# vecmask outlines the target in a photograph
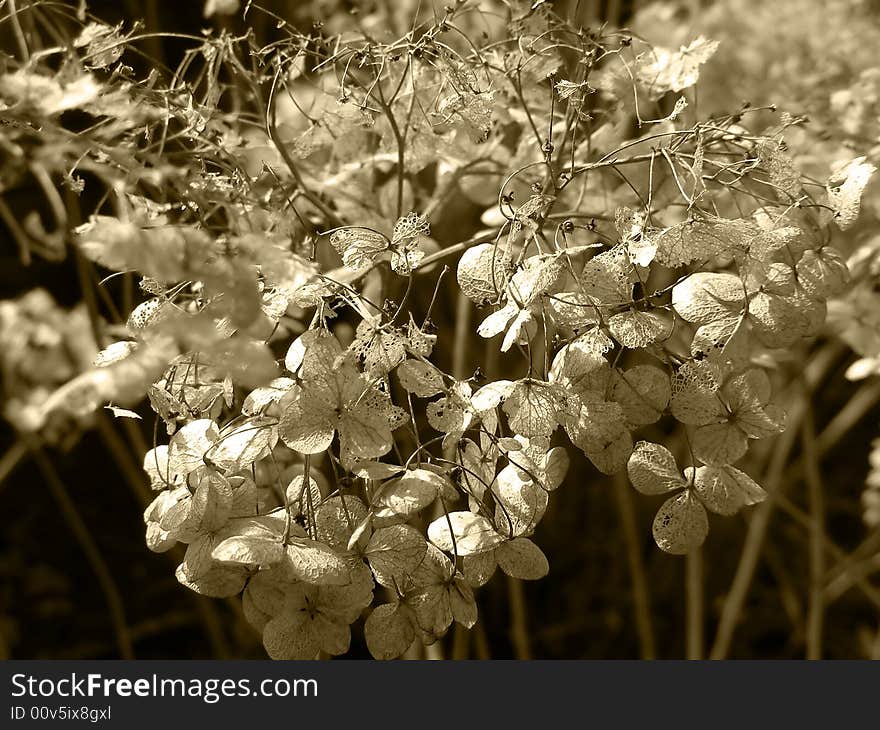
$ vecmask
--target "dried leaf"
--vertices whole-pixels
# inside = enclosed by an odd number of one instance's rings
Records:
[[[406,360],[397,367],[397,373],[403,388],[408,392],[422,398],[427,398],[445,391],[442,375],[439,370],[429,363],[417,360]]]
[[[347,563],[336,553],[324,544],[307,538],[291,537],[285,549],[285,557],[282,562],[282,567],[291,578],[316,585],[344,585],[350,582],[350,572]]]
[[[733,515],[743,507],[752,505],[763,501],[768,494],[746,474],[731,466],[702,466],[696,469],[693,476],[693,490],[708,510],[723,515]]]
[[[428,526],[428,539],[439,549],[450,553],[454,552],[460,556],[467,556],[477,554],[493,548],[502,542],[504,538],[497,533],[493,525],[484,517],[468,512],[453,512],[437,518]]]
[[[376,517],[389,517],[395,515],[408,517],[420,511],[432,503],[437,497],[439,492],[447,487],[445,479],[439,475],[426,469],[409,470],[402,476],[385,483],[375,497],[374,502],[379,508],[376,513]]]
[[[828,203],[833,209],[835,219],[841,229],[845,229],[851,226],[859,216],[861,196],[876,168],[873,164],[866,162],[866,157],[858,157],[837,168],[830,177],[827,185]]]
[[[642,348],[652,343],[668,339],[672,331],[672,321],[658,312],[644,312],[631,309],[612,315],[607,322],[612,335],[623,346],[632,349]]]
[[[416,633],[414,625],[415,619],[410,608],[404,604],[396,603],[380,605],[373,610],[366,620],[364,627],[365,639],[369,650],[374,659],[385,660],[393,659],[403,655],[415,639]]]
[[[395,590],[399,589],[419,566],[424,558],[427,548],[427,543],[420,533],[411,526],[399,524],[377,530],[371,538],[364,553],[369,563],[377,582],[384,586]]]
[[[643,494],[652,495],[662,494],[678,489],[687,487],[687,483],[684,479],[671,452],[662,445],[645,441],[638,441],[627,463],[627,470],[630,480],[635,488]]]
[[[503,292],[513,271],[511,258],[493,243],[484,243],[467,249],[459,260],[457,271],[457,279],[462,292],[479,306],[497,300],[501,292]]]
[[[502,544],[496,548],[495,553],[499,567],[509,576],[522,580],[537,580],[546,576],[549,572],[549,564],[546,557],[539,547],[530,540],[523,537],[519,537]]]
[[[678,314],[687,321],[699,324],[704,324],[726,318],[737,317],[742,309],[745,301],[745,290],[742,281],[732,274],[707,272],[698,272],[689,276],[673,288],[672,299],[673,306]]]

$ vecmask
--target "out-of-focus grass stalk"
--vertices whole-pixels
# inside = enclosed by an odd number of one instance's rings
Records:
[[[811,523],[809,539],[809,596],[806,629],[806,659],[820,659],[822,655],[822,638],[824,610],[825,548],[824,544],[825,530],[825,514],[823,493],[812,408],[807,407],[803,421],[801,441],[805,467]]]
[[[454,337],[452,363],[452,375],[459,380],[465,379],[468,375],[467,370],[469,340],[471,333],[471,319],[472,307],[469,299],[462,292],[458,292],[456,301]]]
[[[472,630],[476,658],[480,660],[487,660],[491,659],[491,653],[485,628],[482,622],[478,621]]]
[[[686,610],[686,657],[690,660],[699,660],[703,658],[704,648],[704,607],[703,584],[703,553],[702,548],[697,548],[685,556],[685,588]]]
[[[650,594],[642,554],[639,532],[637,528],[635,511],[628,481],[623,472],[614,475],[614,490],[625,543],[632,590],[632,595],[636,625],[640,646],[641,659],[656,659],[656,646],[650,602]]]
[[[27,453],[27,446],[21,439],[17,439],[12,445],[0,458],[0,489],[4,483],[6,479],[21,461]]]
[[[733,636],[757,565],[775,505],[772,494],[779,488],[782,473],[795,439],[796,430],[792,430],[790,424],[788,429],[778,440],[773,460],[764,480],[765,487],[770,496],[756,508],[749,523],[748,529],[738,565],[728,594],[724,603],[714,643],[709,655],[709,659],[724,659],[728,654]]]
[[[869,570],[874,570],[869,566],[880,558],[877,551],[880,546],[880,529],[875,528],[859,545],[856,549],[846,555],[828,570],[826,577],[827,583],[826,593],[830,592],[835,593],[834,588],[840,578],[856,567],[868,563]]]
[[[768,498],[756,508],[751,518],[738,565],[726,599],[724,603],[715,638],[709,655],[709,659],[724,659],[727,655],[750,587],[776,503],[775,494],[782,486],[782,478],[802,420],[805,414],[814,391],[835,364],[840,353],[840,347],[835,343],[828,343],[813,358],[802,373],[803,385],[790,393],[791,404],[786,430],[775,441],[763,485],[768,493]]]
[[[26,40],[19,20],[16,0],[8,0],[8,5],[14,36],[15,36],[21,62],[27,64],[30,59],[30,55]]]
[[[506,575],[508,602],[510,613],[510,623],[509,632],[515,658],[519,660],[527,660],[532,658],[531,646],[528,623],[528,615],[524,589],[521,580]]]
[[[844,406],[836,414],[819,434],[816,439],[816,454],[820,460],[831,451],[844,436],[848,433],[875,408],[880,399],[880,380],[867,383],[857,390]],[[805,476],[805,465],[802,456],[788,470],[789,480],[796,481]]]
[[[6,225],[9,231],[16,243],[19,250],[19,259],[23,266],[29,266],[31,262],[30,250],[28,240],[28,236],[19,224],[15,216],[0,196],[0,217]]]
[[[872,380],[861,387],[844,406],[837,413],[826,426],[818,437],[816,445],[817,451],[820,456],[825,454],[863,418],[871,412],[880,400],[880,380]]]
[[[455,623],[453,630],[453,639],[450,659],[454,660],[464,660],[469,658],[470,640],[470,631],[460,624]]]
[[[825,603],[826,607],[851,587],[857,586],[880,613],[880,591],[866,579],[867,572],[847,569],[836,581],[828,583],[826,578],[826,585],[824,589]],[[783,495],[777,493],[775,500],[782,511],[788,515],[800,526],[808,532],[812,529],[812,517]],[[824,533],[822,539],[825,549],[835,560],[843,562],[847,557],[847,553]]]

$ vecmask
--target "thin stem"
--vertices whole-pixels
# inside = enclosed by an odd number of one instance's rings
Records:
[[[470,301],[464,293],[459,292],[457,296],[455,320],[454,347],[453,353],[452,374],[458,380],[462,380],[467,376],[468,344],[470,332],[470,324],[472,307]]]
[[[820,460],[832,450],[836,444],[864,418],[872,413],[880,398],[880,381],[872,382],[860,387],[844,406],[835,415],[817,436],[815,449],[817,456]],[[789,481],[796,482],[805,476],[805,465],[802,456],[788,469]]]
[[[515,658],[519,660],[527,660],[532,658],[529,634],[527,606],[522,581],[506,575],[507,580],[508,600],[510,611],[510,636],[513,647]]]
[[[828,345],[813,360],[804,375],[804,386],[793,395],[794,402],[787,429],[776,441],[765,481],[768,498],[756,508],[751,519],[736,571],[723,607],[714,643],[709,655],[709,659],[724,659],[727,655],[747,597],[776,502],[774,496],[780,487],[787,460],[794,445],[798,426],[805,414],[806,406],[815,389],[836,362],[839,352],[837,345]]]
[[[709,659],[724,659],[728,654],[734,633],[747,596],[773,511],[775,505],[772,499],[767,499],[756,510],[751,520],[735,575],[723,607],[714,643],[709,655]],[[792,445],[788,443],[776,453],[784,454],[784,457],[776,460],[783,463]],[[774,473],[781,470],[781,466],[773,469]]]
[[[25,64],[29,63],[30,59],[30,55],[26,40],[18,17],[19,12],[16,5],[16,0],[8,0],[11,21],[20,59]]]
[[[880,381],[871,381],[860,388],[845,405],[835,415],[825,427],[819,435],[816,441],[816,449],[819,456],[825,455],[844,435],[848,433],[866,416],[872,412],[880,399]]]
[[[23,266],[29,266],[31,262],[31,258],[28,235],[20,226],[15,216],[6,204],[2,197],[0,197],[0,217],[7,226],[19,249],[19,259]]]
[[[809,597],[806,628],[806,659],[821,659],[824,609],[825,553],[824,543],[825,533],[825,513],[822,481],[820,472],[812,410],[808,407],[802,427],[802,447],[805,459],[809,509],[811,517],[809,548]]]
[[[456,660],[464,660],[469,658],[470,638],[470,631],[461,624],[456,623],[454,626],[451,659]]]
[[[636,625],[639,636],[641,659],[655,659],[657,654],[650,602],[650,594],[642,556],[639,532],[637,528],[635,510],[628,481],[621,473],[614,477],[614,488],[617,507],[623,530],[630,576]]]
[[[834,581],[829,583],[824,590],[826,607],[836,600],[840,595],[851,587],[857,586],[878,611],[880,611],[880,591],[867,580],[867,574],[859,571],[847,571]],[[800,526],[809,531],[812,527],[812,518],[783,495],[778,495],[776,499],[780,508],[787,514]],[[846,558],[846,552],[833,542],[826,534],[823,538],[825,549],[836,560],[841,561]]]
[[[483,622],[480,621],[472,628],[474,641],[476,658],[480,660],[487,660],[491,659],[491,651]]]
[[[703,560],[703,553],[702,548],[697,548],[686,555],[685,560],[686,629],[686,657],[690,660],[699,660],[703,658],[705,641],[704,632]]]
[[[27,453],[27,447],[23,440],[20,439],[15,441],[9,449],[0,458],[0,489],[4,485],[7,478],[22,460]]]

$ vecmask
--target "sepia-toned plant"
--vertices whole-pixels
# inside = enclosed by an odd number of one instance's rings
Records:
[[[71,42],[23,53],[0,76],[2,191],[33,179],[51,210],[51,226],[36,218],[10,223],[21,258],[72,255],[86,271],[134,280],[139,288],[116,322],[92,320],[101,353],[29,409],[25,429],[37,433],[59,413],[82,417],[108,404],[121,419],[146,396],[157,418],[153,444],[142,458],[155,497],[144,513],[148,548],[160,553],[184,545],[176,579],[197,594],[241,598],[244,613],[273,659],[300,659],[346,654],[352,625],[365,616],[365,641],[374,658],[391,659],[479,621],[475,593],[498,569],[514,579],[539,580],[552,568],[534,533],[548,506],[578,451],[601,473],[626,475],[639,494],[663,496],[652,529],[659,550],[686,555],[711,538],[709,513],[729,517],[769,496],[738,464],[754,443],[785,431],[787,414],[775,403],[772,371],[787,349],[823,330],[829,299],[878,312],[872,286],[850,286],[850,270],[876,269],[876,246],[854,260],[831,243],[836,230],[853,226],[875,165],[862,154],[805,175],[786,141],[803,123],[796,114],[748,105],[706,115],[695,89],[720,46],[700,34],[671,47],[654,46],[628,30],[574,26],[543,3],[459,0],[448,7],[413,14],[400,34],[367,32],[355,17],[305,33],[279,17],[271,40],[220,28],[195,37],[181,67],[139,77],[128,63],[141,29],[111,26],[85,16]],[[856,370],[878,372],[877,327],[850,315],[842,336],[863,354]],[[437,326],[436,311],[451,301],[478,313],[465,332]],[[266,13],[257,3],[208,2],[205,17]],[[461,205],[479,210],[479,223],[463,237],[448,238]],[[14,316],[2,309],[0,338],[15,336]]]

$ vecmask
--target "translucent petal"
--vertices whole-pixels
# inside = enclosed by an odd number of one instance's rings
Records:
[[[505,289],[513,269],[511,258],[497,246],[491,243],[484,243],[466,250],[459,261],[457,271],[457,279],[463,293],[470,299],[478,304],[483,304],[497,300],[499,296]]]
[[[512,390],[505,400],[502,408],[507,415],[510,428],[515,433],[531,439],[538,437],[549,438],[556,429],[559,422],[559,414],[562,410],[562,399],[555,385],[528,378],[516,382]]]
[[[689,276],[673,288],[672,303],[676,312],[687,321],[699,324],[705,324],[737,314],[742,310],[745,300],[745,290],[742,281],[732,274],[707,272],[698,272]]]
[[[268,654],[272,659],[283,660],[307,660],[314,659],[320,650],[320,638],[314,629],[312,620],[304,610],[290,612],[282,612],[268,621],[263,631],[263,644]]]
[[[428,527],[428,538],[439,549],[451,553],[455,551],[458,556],[467,556],[490,550],[503,541],[503,537],[497,533],[492,523],[484,517],[468,512],[452,512],[447,515],[443,515],[434,520]]]
[[[369,265],[384,251],[389,248],[389,241],[379,233],[367,229],[353,228],[347,228],[335,231],[330,236],[330,243],[341,257],[345,266],[356,270]]]
[[[746,434],[732,422],[724,422],[723,423],[711,424],[698,427],[693,434],[692,446],[694,454],[699,460],[709,464],[729,464],[735,462],[745,454],[748,448]]]
[[[495,522],[498,532],[509,538],[531,534],[544,515],[548,504],[548,493],[531,479],[523,476],[520,470],[509,464],[500,471],[492,488],[496,499]]]
[[[618,342],[625,347],[632,349],[642,348],[652,343],[668,339],[672,330],[672,320],[656,312],[644,312],[631,309],[613,315],[609,318],[608,323],[611,333]]]
[[[549,572],[549,564],[546,557],[539,547],[529,539],[523,537],[519,537],[502,544],[495,550],[498,565],[505,574],[521,580],[537,580],[546,576]]]
[[[671,387],[669,375],[659,368],[651,365],[637,365],[621,373],[614,371],[614,383],[611,394],[611,399],[621,404],[628,424],[638,426],[655,422],[667,408],[671,397]]]
[[[416,635],[414,624],[415,618],[408,606],[397,603],[380,605],[373,610],[366,620],[364,627],[365,639],[369,650],[374,659],[385,660],[395,659],[405,653],[414,640]]]
[[[677,555],[686,554],[702,545],[708,533],[708,518],[703,506],[689,489],[667,500],[658,511],[653,523],[652,532],[657,545],[666,552]]]
[[[283,398],[280,405],[284,408],[279,427],[279,435],[286,445],[300,453],[311,454],[323,452],[329,447],[333,440],[339,418],[334,409],[334,405],[320,396],[311,396],[306,390],[298,390]]]
[[[630,479],[635,489],[644,494],[651,495],[661,494],[686,487],[687,483],[682,476],[674,457],[668,449],[660,444],[644,441],[638,441],[627,463],[627,471]]]
[[[743,507],[762,502],[767,496],[766,492],[747,475],[741,471],[729,465],[722,466],[702,466],[696,469],[693,476],[694,492],[709,510],[722,515],[733,515]]]
[[[427,543],[420,533],[411,526],[399,524],[377,530],[372,536],[364,553],[369,563],[377,582],[386,587],[397,590],[404,585],[414,571],[418,568],[425,556],[427,549]]]

